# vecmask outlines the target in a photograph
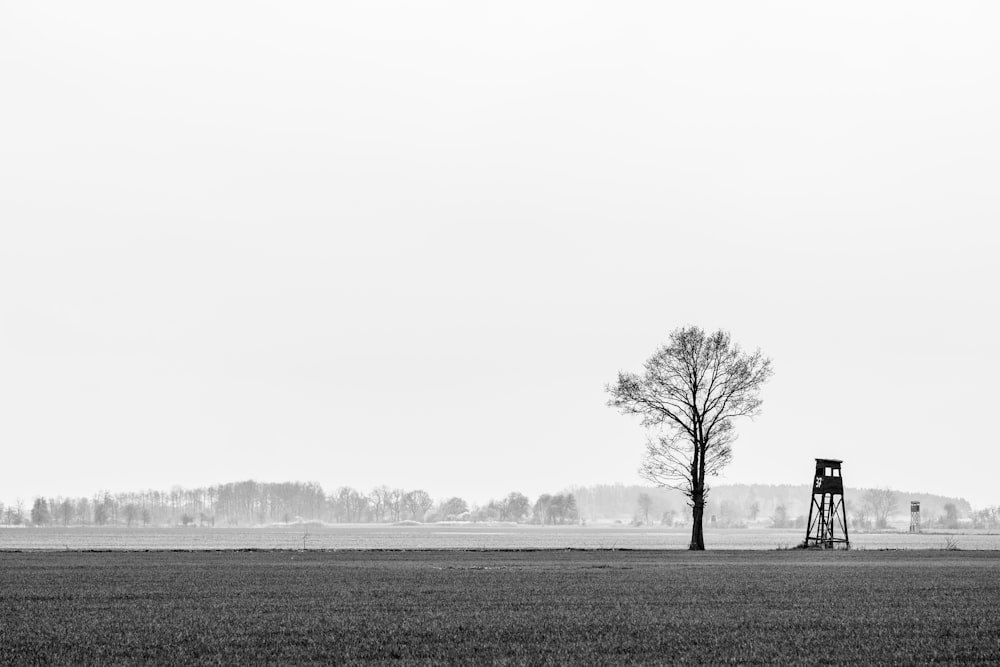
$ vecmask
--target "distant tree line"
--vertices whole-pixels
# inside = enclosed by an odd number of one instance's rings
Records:
[[[931,494],[905,492],[886,489],[863,489],[848,487],[845,492],[849,520],[853,530],[875,530],[888,528],[893,521],[897,527],[909,520],[909,500],[921,502],[923,526],[945,528],[971,525],[986,528],[994,526],[1000,515],[1000,510],[989,508],[974,511],[966,500]],[[722,528],[772,527],[776,528],[805,529],[812,489],[810,485],[727,484],[713,487],[706,501],[706,523],[711,527]],[[672,489],[616,484],[573,488],[581,519],[590,522],[613,521],[635,525],[659,525],[669,527],[687,527],[690,513],[683,511],[689,500],[681,493]]]
[[[989,529],[1000,529],[1000,505],[975,511],[972,516],[973,524],[974,528]]]
[[[423,489],[410,490],[380,486],[367,493],[350,487],[341,487],[328,495],[317,482],[268,483],[250,480],[219,485],[189,489],[175,487],[169,491],[148,491],[120,493],[101,491],[90,497],[36,497],[29,508],[20,500],[9,506],[0,503],[0,523],[5,525],[58,526],[160,526],[164,525],[231,526],[317,521],[327,523],[375,523],[408,521],[431,522],[462,520],[476,521],[531,522],[541,524],[572,524],[581,520],[573,493],[543,494],[534,504],[523,493],[515,492],[481,506],[471,506],[461,497],[451,497],[437,502]]]
[[[380,486],[368,492],[343,486],[327,494],[318,483],[299,482],[269,483],[251,480],[199,488],[117,493],[101,491],[89,497],[37,497],[29,504],[19,501],[7,506],[0,502],[0,524],[43,526],[148,526],[181,525],[235,526],[316,521],[327,523],[372,523],[408,521],[497,521],[553,525],[608,521],[638,525],[687,526],[686,497],[674,490],[634,485],[600,485],[574,488],[566,492],[541,495],[533,501],[518,491],[478,506],[456,496],[435,501],[426,491]],[[960,528],[1000,529],[1000,505],[974,511],[965,500],[927,494],[914,494],[881,489],[846,489],[849,522],[853,530],[878,530],[908,520],[908,500],[920,500],[924,528]],[[717,528],[773,527],[804,529],[811,489],[805,485],[720,485],[714,488],[706,501],[707,525]]]

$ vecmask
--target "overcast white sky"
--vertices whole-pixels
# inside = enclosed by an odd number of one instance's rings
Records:
[[[607,408],[604,384],[640,365],[680,325],[728,329],[739,343],[771,355],[777,373],[764,391],[763,416],[744,424],[725,482],[808,483],[814,456],[843,458],[845,482],[964,496],[977,506],[1000,503],[997,426],[1000,323],[996,256],[1000,205],[1000,10],[995,3],[855,3],[452,2],[3,3],[0,19],[0,500],[246,480],[316,480],[328,488],[388,484],[481,501],[518,489],[531,495],[594,482],[636,482],[644,436],[636,421]]]

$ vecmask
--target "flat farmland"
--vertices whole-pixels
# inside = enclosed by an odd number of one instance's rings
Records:
[[[217,549],[310,549],[333,550],[358,549],[520,549],[535,548],[558,549],[687,549],[690,539],[690,529],[597,524],[584,526],[546,526],[498,523],[362,524],[331,525],[306,523],[255,527],[90,527],[0,528],[0,549],[54,549],[58,550],[117,549],[131,550],[156,549],[210,550]],[[995,532],[954,531],[949,534],[933,532],[914,534],[905,532],[855,533],[850,536],[855,549],[942,549],[950,542],[963,550],[979,549],[1000,550],[1000,535]],[[798,544],[804,539],[805,529],[719,529],[707,528],[706,543],[710,549],[754,549],[773,550]]]
[[[1000,554],[988,551],[613,551],[204,551],[0,552],[0,664],[349,664],[362,662],[536,664],[706,663],[889,664],[963,663],[1000,664]]]

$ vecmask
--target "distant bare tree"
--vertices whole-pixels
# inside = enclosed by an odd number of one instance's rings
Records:
[[[560,493],[555,495],[545,494],[540,495],[533,507],[533,521],[542,524],[563,524],[567,523],[574,524],[579,522],[579,513],[575,495],[571,493],[564,494]]]
[[[116,520],[117,508],[110,493],[103,491],[95,495],[93,503],[94,523],[98,525],[104,525],[111,521],[112,525]]]
[[[58,515],[62,522],[63,526],[68,526],[73,519],[75,506],[71,499],[66,498],[61,501],[58,506]]]
[[[502,501],[497,501],[494,499],[490,499],[485,506],[474,506],[470,514],[470,518],[474,521],[496,521],[501,518],[503,510],[502,505]]]
[[[506,497],[502,503],[502,509],[501,518],[504,520],[518,522],[523,520],[531,513],[531,506],[529,498],[520,492],[512,492]]]
[[[130,527],[140,518],[140,509],[135,503],[128,503],[123,508],[123,513],[126,521],[126,525]]]
[[[433,507],[433,500],[426,491],[418,489],[406,493],[403,500],[406,510],[414,520],[423,521],[427,512]]]
[[[760,388],[772,374],[771,361],[760,352],[744,353],[725,330],[709,334],[697,326],[673,330],[668,343],[660,348],[646,361],[644,372],[640,374],[620,372],[617,381],[606,388],[611,395],[609,405],[618,409],[624,414],[641,416],[643,426],[658,429],[656,436],[649,439],[640,474],[661,486],[680,490],[689,498],[693,519],[690,550],[704,550],[703,518],[708,489],[706,479],[717,474],[731,460],[735,418],[758,414],[762,401],[759,397]]]
[[[374,489],[369,495],[371,506],[374,512],[376,522],[381,522],[383,518],[392,491],[386,486],[383,485]]]
[[[773,528],[782,528],[789,527],[791,523],[788,517],[787,510],[784,505],[777,505],[775,508],[774,514],[772,518]]]
[[[89,499],[85,497],[81,497],[76,500],[74,513],[78,521],[86,524],[90,524],[94,522],[93,512],[91,503]]]
[[[403,510],[403,500],[406,494],[406,492],[402,489],[397,488],[391,490],[388,494],[386,500],[386,507],[393,521],[399,521]]]
[[[439,512],[442,519],[448,520],[457,518],[469,511],[466,501],[459,497],[452,497],[442,503]]]
[[[948,502],[944,506],[944,515],[940,520],[942,527],[949,529],[954,529],[959,527],[958,518],[958,510],[956,504]]]
[[[575,524],[580,522],[579,511],[575,495],[576,494],[570,493],[556,495],[556,500],[561,499],[561,512],[559,518],[559,523],[568,523]]]
[[[4,519],[4,523],[7,525],[21,525],[24,521],[24,503],[19,497],[13,506],[7,506],[5,510]]]
[[[38,496],[35,500],[30,512],[31,524],[38,526],[42,526],[51,523],[51,516],[48,501],[44,498]]]
[[[649,513],[653,503],[652,497],[647,493],[644,492],[639,494],[637,502],[640,510],[643,514],[644,518],[644,524],[649,524]]]
[[[981,529],[995,529],[1000,527],[1000,506],[994,506],[981,509],[974,512],[972,517],[974,527]],[[956,509],[955,517],[957,526],[957,509]]]
[[[895,513],[898,507],[897,504],[896,494],[888,488],[882,489],[870,489],[864,493],[862,501],[864,508],[864,513],[874,518],[876,528],[886,528],[888,525],[888,517]]]
[[[349,515],[353,517],[352,521],[361,522],[365,520],[366,514],[370,516],[370,502],[368,496],[356,490],[351,490],[348,499]]]
[[[537,499],[532,509],[533,521],[535,523],[547,524],[552,522],[551,506],[553,499],[552,494],[541,494]]]

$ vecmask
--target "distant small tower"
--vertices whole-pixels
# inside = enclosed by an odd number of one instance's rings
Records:
[[[920,501],[910,501],[910,507],[911,511],[909,532],[914,533],[921,533],[920,512]]]
[[[841,460],[817,458],[812,498],[805,542],[805,546],[819,546],[825,548],[833,548],[835,544],[841,543],[849,549],[848,528],[843,493],[843,483],[841,475]]]

